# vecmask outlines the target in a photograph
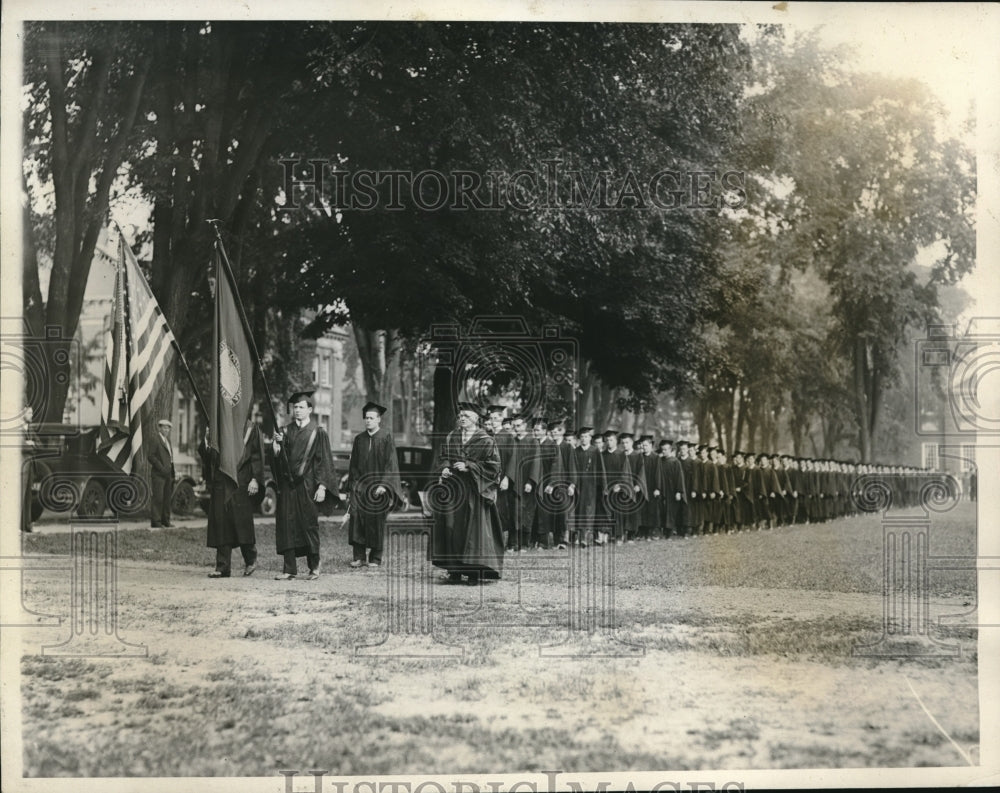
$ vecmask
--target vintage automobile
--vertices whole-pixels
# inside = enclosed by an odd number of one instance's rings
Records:
[[[407,499],[398,507],[399,511],[406,511],[413,507],[423,508],[422,497],[434,475],[432,469],[432,449],[426,447],[402,446],[396,449],[402,489]],[[340,481],[340,498],[346,504],[348,500],[347,487],[347,463]]]
[[[397,456],[403,490],[408,496],[410,505],[417,507],[423,507],[421,494],[425,492],[432,480],[436,477],[432,470],[433,458],[432,448],[403,446],[397,448]]]
[[[101,518],[107,513],[122,518],[131,518],[148,513],[148,484],[144,478],[124,474],[107,458],[96,452],[97,427],[79,427],[72,425],[44,424],[39,426],[40,443],[31,455],[33,468],[32,519],[37,520],[46,509],[56,512],[72,512],[81,518]],[[178,473],[175,480],[171,503],[171,513],[180,516],[191,515],[197,504],[195,494],[196,480],[189,470],[190,466],[177,465]]]

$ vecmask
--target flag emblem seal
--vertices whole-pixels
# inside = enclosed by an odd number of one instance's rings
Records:
[[[238,404],[242,395],[242,380],[239,359],[223,339],[219,345],[219,388],[221,396],[232,406]]]

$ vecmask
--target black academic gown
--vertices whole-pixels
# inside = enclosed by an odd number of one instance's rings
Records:
[[[348,491],[350,495],[350,512],[348,537],[350,544],[382,551],[387,514],[401,503],[403,497],[396,452],[391,434],[380,428],[372,436],[366,431],[358,434],[353,440],[348,473]],[[386,492],[380,496],[375,493],[379,486],[384,487]]]
[[[640,454],[642,478],[642,505],[639,517],[639,526],[650,529],[659,528],[660,520],[661,496],[655,496],[654,491],[659,490],[659,466],[660,458],[654,453]]]
[[[283,429],[284,439],[281,453],[272,456],[272,469],[277,477],[276,531],[275,536],[277,553],[293,550],[299,555],[319,554],[319,535],[318,518],[320,509],[327,513],[337,493],[329,439],[324,429],[311,420],[300,429],[294,422]],[[313,499],[319,484],[323,484],[327,492],[322,508]],[[309,439],[315,429],[315,438],[310,448]]]
[[[265,486],[263,436],[254,424],[245,435],[244,449],[237,466],[237,483],[218,470],[218,452],[203,442],[199,445],[199,453],[204,464],[211,497],[208,513],[207,547],[216,548],[256,544],[253,516],[255,505],[260,500],[251,498],[246,490],[251,480],[256,479],[258,486],[258,494],[262,497]]]
[[[684,528],[683,522],[684,518],[683,509],[687,501],[687,496],[683,471],[680,460],[675,457],[664,457],[660,459],[659,476],[660,488],[662,497],[661,526],[666,531],[676,531]]]
[[[597,513],[599,501],[602,497],[607,485],[602,454],[592,445],[585,449],[581,446],[572,450],[573,482],[575,489],[575,512],[578,520],[592,521]]]
[[[499,490],[497,504],[502,526],[505,531],[514,530],[518,505],[516,487],[517,441],[515,436],[510,430],[502,430],[493,436],[501,459],[501,480],[506,476],[509,483],[507,490]]]
[[[460,429],[448,433],[435,464],[435,471],[450,469],[452,476],[440,480],[431,488],[439,492],[429,494],[434,508],[434,521],[431,542],[431,562],[453,573],[476,573],[485,578],[499,578],[502,572],[504,547],[502,530],[496,505],[501,461],[495,441],[483,429],[476,429],[467,442],[463,443]],[[466,471],[458,471],[454,464],[462,460],[467,466]]]
[[[633,484],[628,459],[621,447],[611,451],[606,449],[603,453],[603,457],[607,486],[607,512],[613,516],[614,524],[614,536],[618,539],[623,538],[627,523],[627,514],[634,509],[634,497]]]

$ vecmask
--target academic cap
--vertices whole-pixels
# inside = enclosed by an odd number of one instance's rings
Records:
[[[587,433],[593,434],[595,428],[588,426],[581,426],[577,431],[577,436]]]
[[[654,436],[650,434],[645,434],[641,436],[640,435],[639,440],[640,442],[644,442],[648,440],[648,441],[653,442],[654,440]]]
[[[289,407],[300,401],[305,400],[311,405],[313,404],[313,394],[315,393],[315,389],[311,389],[309,390],[302,390],[293,392],[287,399],[287,404]]]
[[[634,439],[635,435],[633,432],[622,431],[624,432],[619,432],[617,438],[622,439],[630,438]]]
[[[456,406],[457,412],[474,412],[478,417],[481,413],[479,406],[474,403],[466,401],[458,402]]]
[[[490,405],[487,409],[488,414],[498,413],[505,414],[507,409],[505,405]]]
[[[364,406],[362,410],[362,414],[363,416],[370,411],[376,411],[380,417],[387,411],[387,408],[376,403],[369,401]]]

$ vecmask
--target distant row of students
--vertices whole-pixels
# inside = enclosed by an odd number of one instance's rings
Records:
[[[860,490],[863,475],[881,477],[894,508],[918,505],[922,489],[928,482],[939,481],[942,475],[912,467],[871,465],[824,459],[800,458],[785,454],[756,454],[740,451],[729,454],[720,447],[610,430],[599,432],[588,426],[570,429],[565,421],[517,416],[507,419],[503,405],[489,407],[487,429],[496,441],[501,461],[498,507],[508,552],[591,543],[620,542],[757,530],[798,523],[817,523],[857,514],[865,496]]]

